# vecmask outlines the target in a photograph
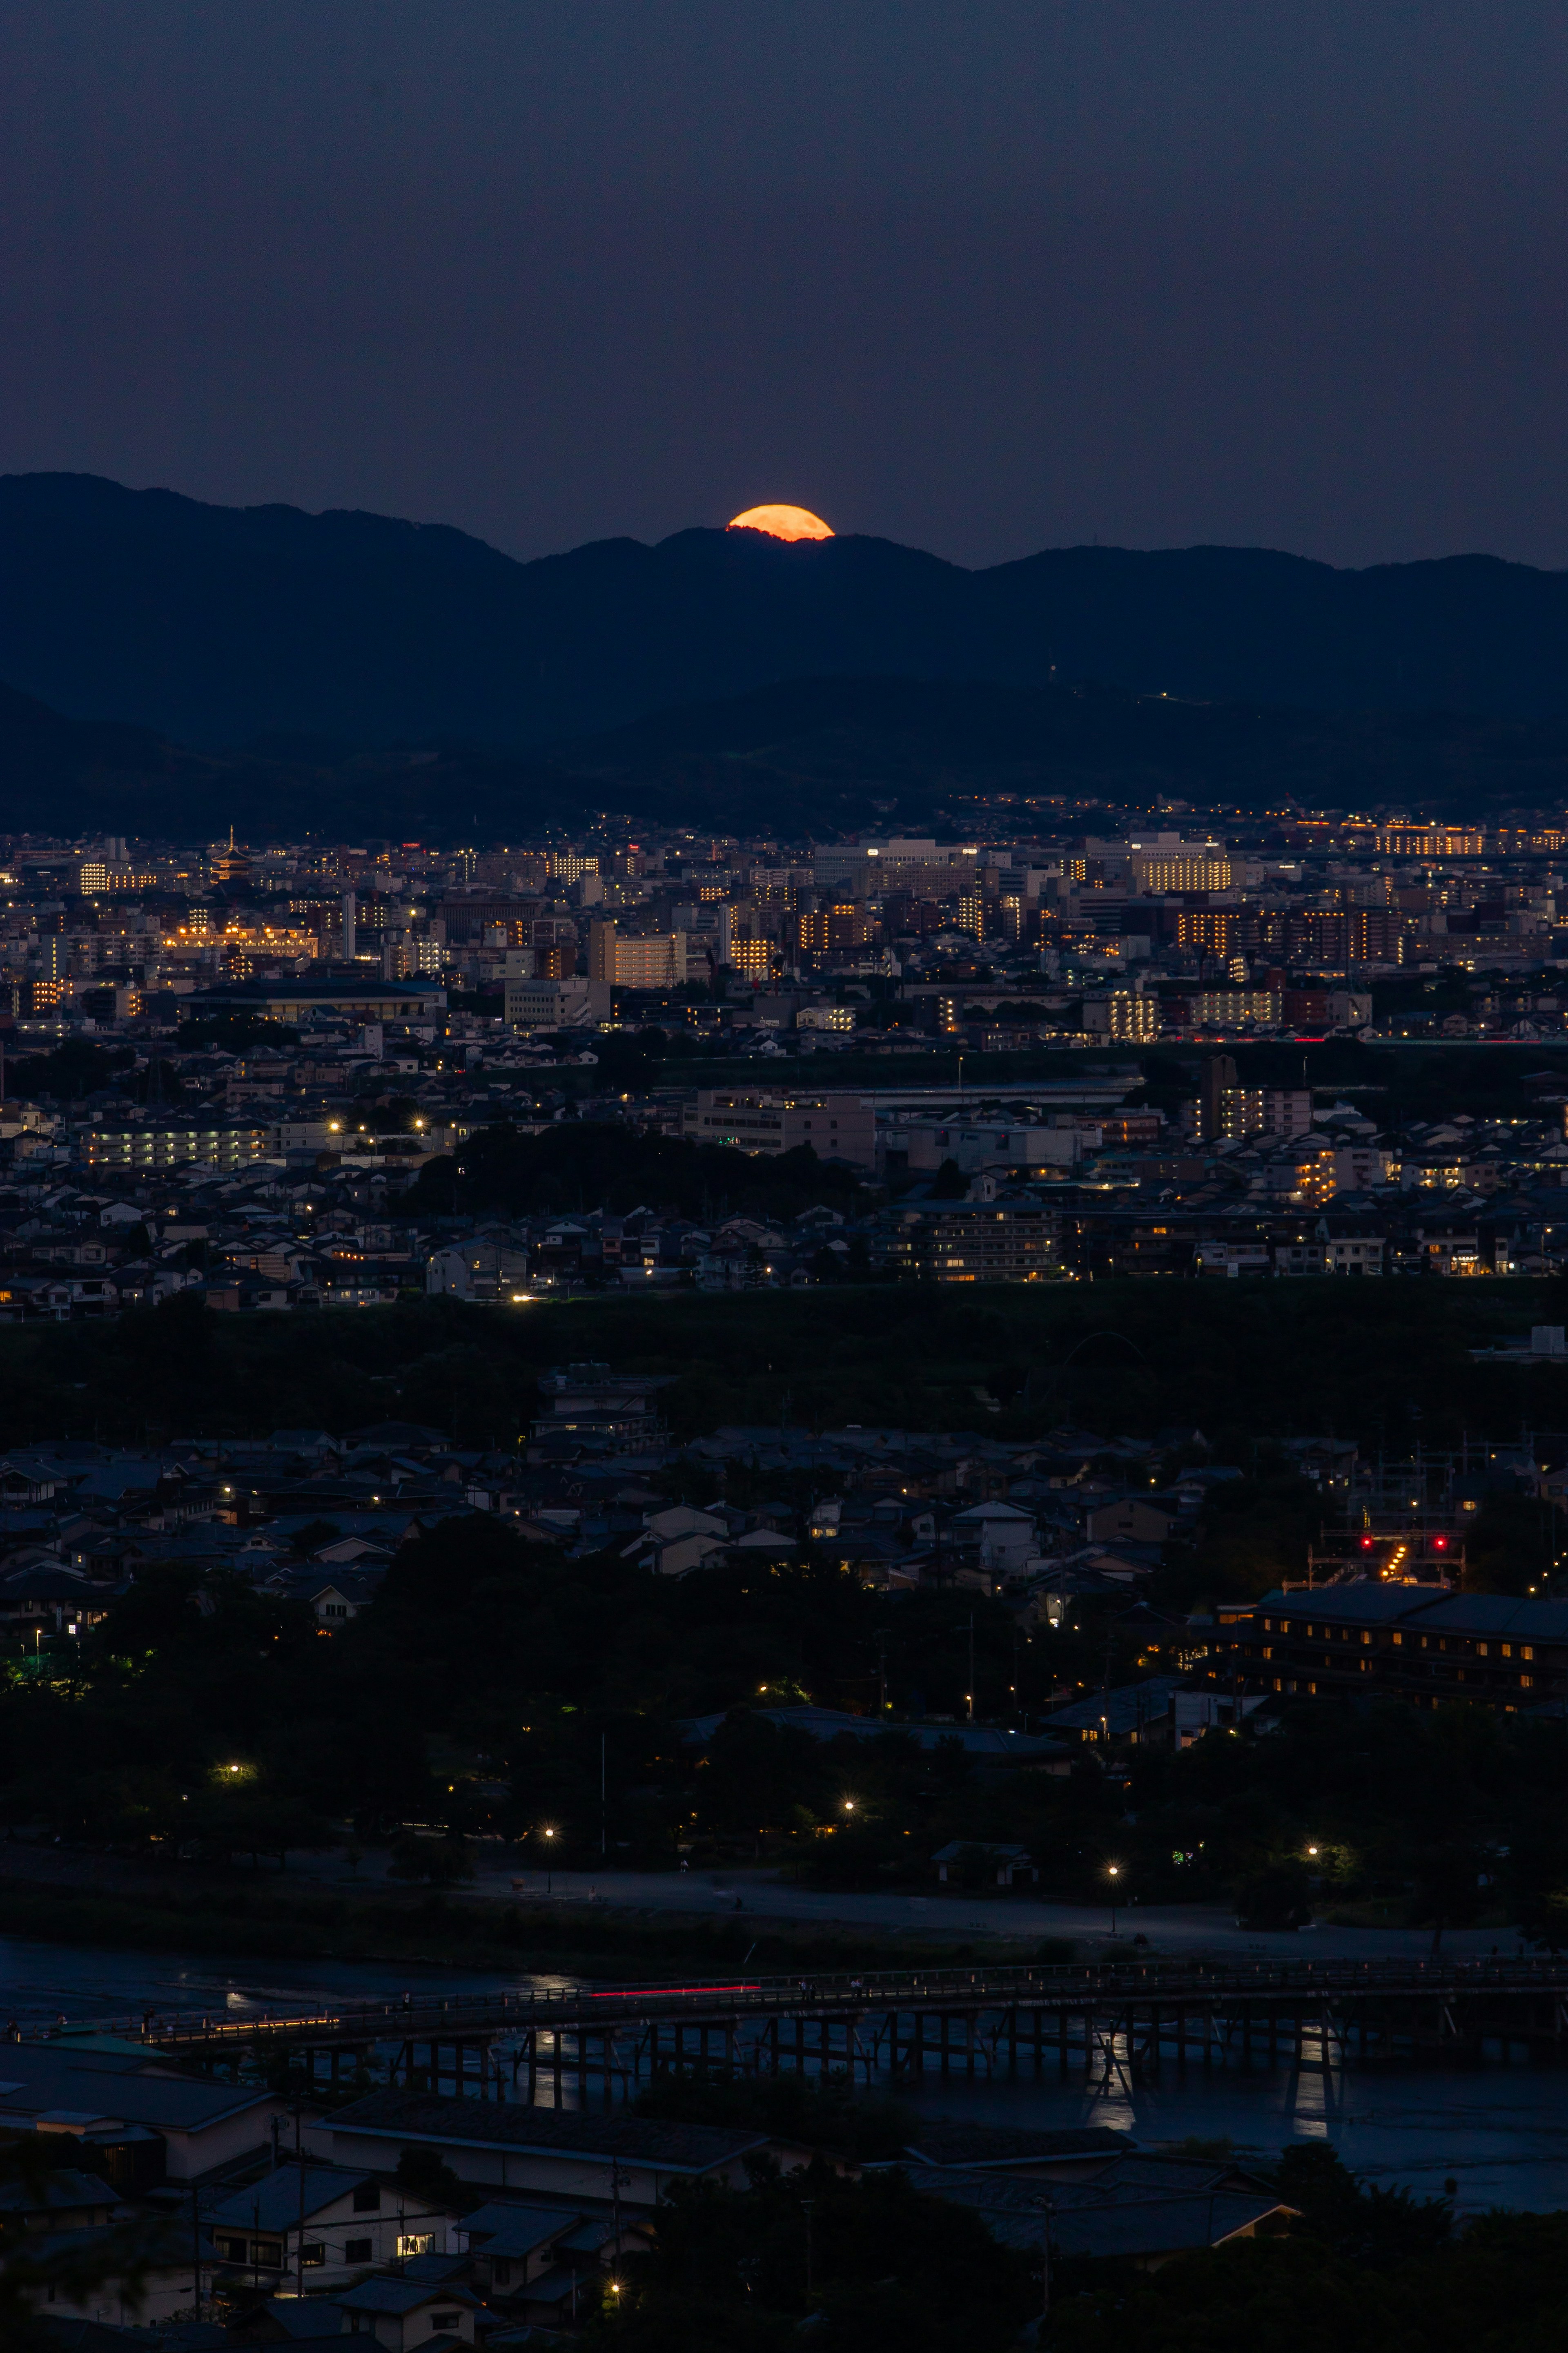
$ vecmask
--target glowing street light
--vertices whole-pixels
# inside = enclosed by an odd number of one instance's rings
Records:
[[[1117,1933],[1117,1907],[1121,1866],[1113,1862],[1107,1865],[1107,1876],[1110,1883],[1110,1934],[1114,1937]]]

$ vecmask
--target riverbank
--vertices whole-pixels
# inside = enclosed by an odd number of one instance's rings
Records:
[[[376,1854],[346,1877],[342,1855],[291,1856],[288,1873],[156,1872],[141,1862],[52,1847],[10,1853],[14,1870],[0,1876],[0,1936],[62,1944],[303,1961],[321,1960],[552,1975],[721,1974],[743,1967],[763,1972],[929,1967],[1040,1959],[1358,1959],[1432,1957],[1431,1931],[1336,1913],[1303,1931],[1244,1930],[1224,1905],[1126,1905],[1114,1920],[1107,1908],[1041,1900],[1029,1890],[999,1896],[944,1890],[924,1896],[801,1887],[764,1866],[699,1873],[606,1871],[516,1874],[516,1866],[481,1866],[472,1884],[440,1894],[398,1886]],[[1479,1958],[1513,1948],[1516,1931],[1490,1924],[1444,1934],[1442,1957]]]
[[[241,1952],[266,1960],[379,1963],[550,1975],[616,1976],[627,1970],[717,1975],[746,1966],[760,1971],[939,1967],[975,1957],[973,1939],[892,1933],[850,1925],[729,1915],[714,1920],[605,1908],[587,1903],[509,1904],[367,1891],[362,1895],[295,1886],[237,1889],[231,1884],[117,1892],[0,1878],[0,1936],[62,1945],[226,1956]],[[1039,1940],[986,1939],[986,1960],[1033,1957]],[[1071,1946],[1060,1944],[1047,1957],[1070,1959]]]

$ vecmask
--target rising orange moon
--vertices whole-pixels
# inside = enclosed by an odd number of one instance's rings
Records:
[[[731,530],[753,530],[790,542],[804,540],[826,540],[835,535],[830,527],[817,515],[801,507],[786,504],[764,504],[748,510],[732,519],[727,527]]]

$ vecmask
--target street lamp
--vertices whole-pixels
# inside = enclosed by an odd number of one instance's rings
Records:
[[[1107,1867],[1107,1874],[1110,1884],[1110,1933],[1113,1937],[1117,1935],[1116,1916],[1119,1890],[1118,1883],[1121,1869],[1117,1863],[1110,1863]]]

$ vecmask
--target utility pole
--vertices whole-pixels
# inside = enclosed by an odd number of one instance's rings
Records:
[[[298,2175],[298,2234],[296,2265],[296,2296],[303,2299],[304,2234],[306,2217],[306,2185],[302,2139],[303,2098],[295,2105],[296,2142],[296,2160]]]
[[[968,1667],[967,1721],[972,1725],[974,1720],[974,1627],[973,1613],[971,1609],[968,1621]]]

